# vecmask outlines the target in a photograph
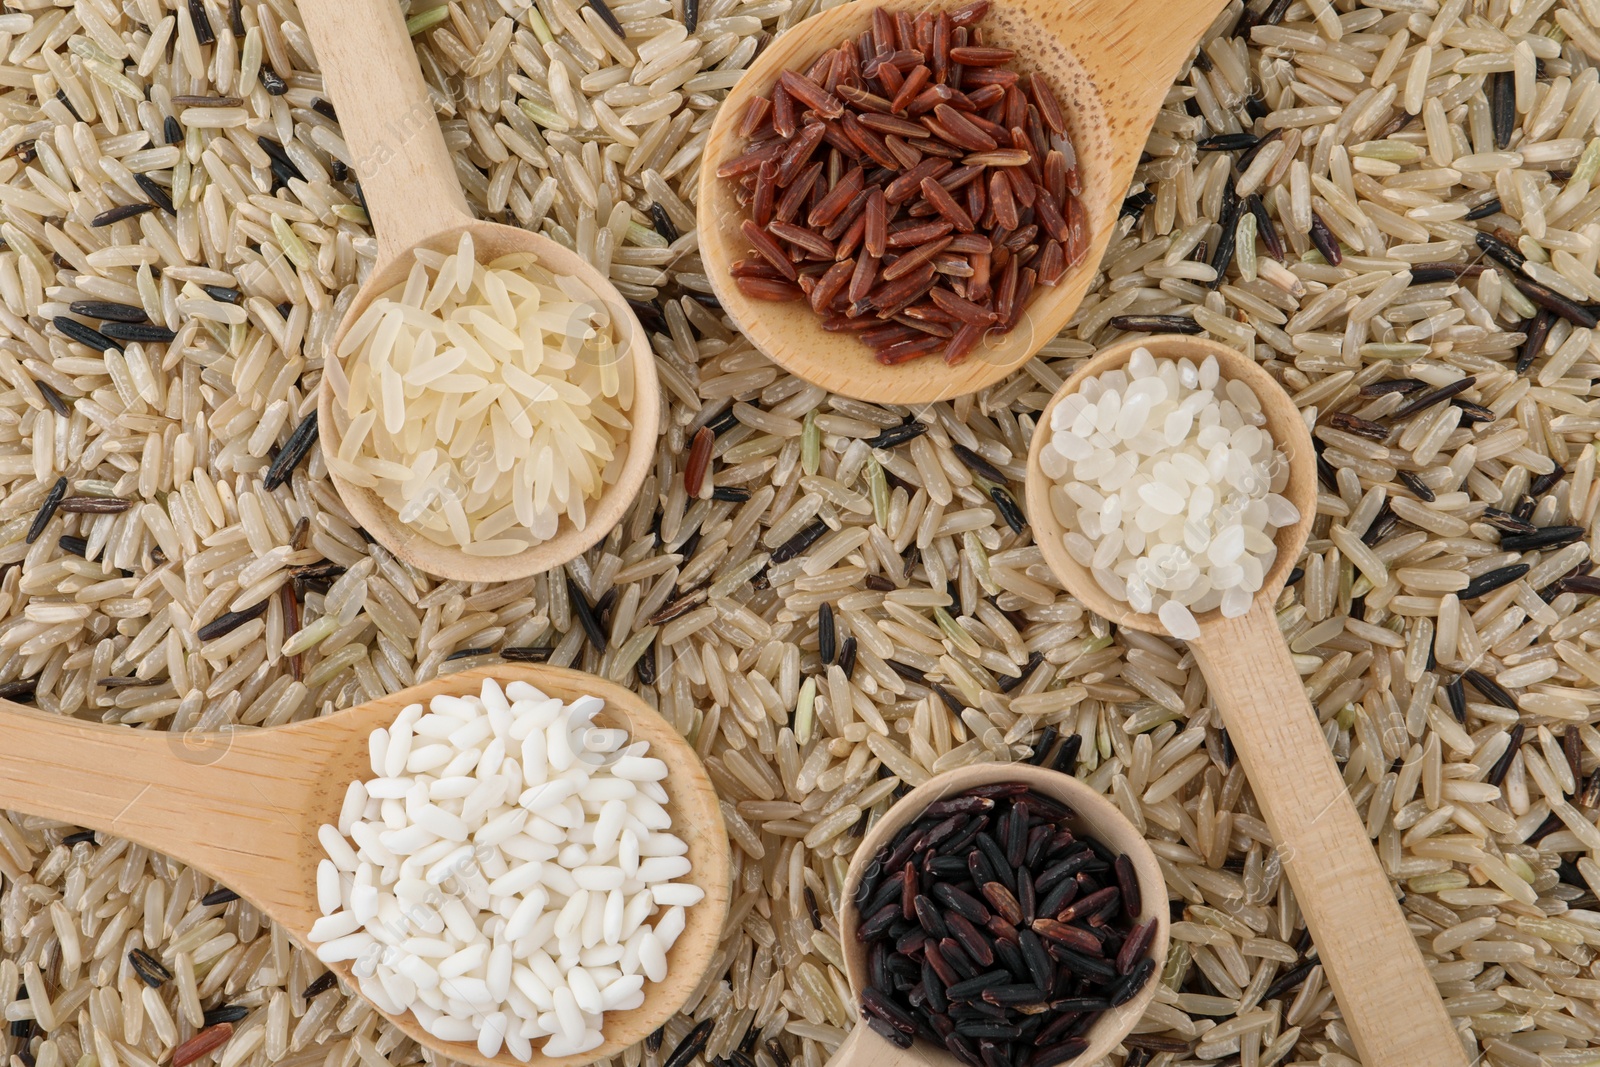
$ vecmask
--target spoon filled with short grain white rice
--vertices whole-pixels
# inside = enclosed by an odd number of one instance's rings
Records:
[[[573,252],[541,234],[471,217],[413,51],[400,7],[385,0],[352,0],[312,5],[302,12],[376,236],[376,262],[343,312],[342,326],[325,353],[317,410],[322,462],[351,515],[377,540],[405,561],[440,577],[468,581],[511,581],[568,561],[610,532],[637,493],[655,456],[659,402],[654,358],[635,316],[610,281]]]
[[[1316,459],[1307,423],[1283,388],[1251,359],[1216,342],[1181,336],[1153,336],[1115,344],[1090,360],[1065,382],[1036,421],[1027,470],[1028,513],[1041,553],[1068,591],[1114,624],[1187,641],[1249,779],[1352,1033],[1362,1049],[1385,1050],[1383,1063],[1464,1064],[1459,1042],[1324,738],[1322,722],[1339,709],[1312,707],[1279,628],[1276,602],[1313,529],[1317,502]]]
[[[0,701],[0,802],[8,809],[124,838],[212,877],[305,946],[403,1035],[442,1059],[472,1067],[574,1067],[620,1055],[678,1014],[717,959],[733,886],[732,853],[716,791],[698,754],[674,727],[634,692],[590,674],[547,665],[507,663],[439,676],[337,713],[278,727],[169,734],[86,721]]]

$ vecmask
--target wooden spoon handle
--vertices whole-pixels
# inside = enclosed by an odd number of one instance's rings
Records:
[[[334,104],[380,247],[380,266],[421,241],[471,218],[415,55],[400,6],[390,0],[313,0],[300,6],[304,27],[312,40],[325,87]]]
[[[828,1061],[826,1067],[926,1067],[930,1064],[946,1064],[959,1067],[958,1060],[921,1038],[912,1049],[901,1049],[870,1029],[864,1020],[858,1022]]]
[[[1137,156],[1143,148],[1153,110],[1172,85],[1181,64],[1190,56],[1204,31],[1227,5],[1228,0],[1189,0],[1175,4],[1168,0],[1022,0],[1020,5],[1070,46],[1102,80],[1100,91],[1108,97],[1109,110],[1130,120],[1130,130],[1119,131],[1118,140]],[[1135,99],[1148,102],[1142,107],[1131,102]]]
[[[1208,621],[1193,649],[1267,823],[1341,1009],[1366,1067],[1468,1067],[1469,1058],[1450,1020],[1343,781],[1288,652],[1270,604],[1259,599],[1246,617]]]
[[[0,807],[122,837],[200,868],[303,931],[315,917],[306,904],[310,889],[273,876],[274,869],[298,871],[289,859],[319,847],[314,837],[307,841],[300,812],[309,804],[318,783],[308,781],[304,756],[286,736],[271,744],[263,730],[165,732],[83,722],[0,700]]]

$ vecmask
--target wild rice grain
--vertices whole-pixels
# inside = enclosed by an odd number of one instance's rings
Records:
[[[60,476],[52,486],[34,517],[24,538],[25,543],[31,545],[41,536],[58,509],[68,488],[68,479]]]

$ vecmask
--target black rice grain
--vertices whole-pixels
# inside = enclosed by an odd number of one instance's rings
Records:
[[[1247,133],[1223,133],[1204,138],[1195,145],[1199,151],[1234,151],[1252,148],[1261,141],[1260,137]]]
[[[266,611],[267,601],[263,601],[239,611],[227,612],[199,628],[195,636],[199,641],[204,642],[226,635],[245,623],[262,615]]]
[[[1052,763],[1053,769],[1065,774],[1071,775],[1075,773],[1083,739],[1081,734],[1071,734],[1064,739]]]
[[[999,683],[999,688],[1002,693],[1008,692],[1022,684],[1043,661],[1043,652],[1033,651],[1022,667],[1019,675],[1015,677],[1002,677]]]
[[[1361,398],[1366,399],[1379,397],[1392,393],[1408,394],[1426,388],[1426,383],[1417,378],[1401,378],[1374,382],[1362,387],[1357,395]]]
[[[1449,384],[1423,393],[1411,400],[1390,416],[1396,420],[1403,419],[1417,412],[1448,400],[1453,397],[1472,388],[1476,383],[1476,376],[1467,376]]]
[[[1488,783],[1497,787],[1501,785],[1521,745],[1525,731],[1525,725],[1519,722],[1513,725],[1509,733],[1509,741],[1504,751],[1491,767],[1486,779]]]
[[[1113,329],[1130,332],[1195,334],[1206,332],[1192,317],[1175,315],[1124,315],[1113,317],[1109,323]]]
[[[1414,473],[1407,471],[1397,471],[1397,478],[1421,500],[1427,502],[1432,502],[1436,500],[1436,494]]]
[[[198,42],[202,47],[215,43],[215,34],[209,19],[203,0],[189,0],[188,5],[195,34]]]
[[[1468,212],[1463,218],[1467,221],[1478,221],[1498,213],[1502,210],[1502,203],[1498,197],[1491,198]]]
[[[102,352],[123,347],[115,341],[89,326],[67,316],[56,316],[51,320],[54,326],[65,338]]]
[[[1510,270],[1514,276],[1520,276],[1526,260],[1524,255],[1512,245],[1490,232],[1479,232],[1475,239],[1480,250],[1489,257]]]
[[[1142,897],[1137,875],[1130,857],[1124,854],[1118,856],[1113,864],[1125,914],[1131,919],[1136,918],[1142,910]]]
[[[1534,529],[1531,533],[1502,536],[1500,540],[1501,550],[1509,552],[1523,552],[1541,549],[1562,547],[1585,537],[1585,528],[1580,526],[1551,526]],[[1461,598],[1465,600],[1465,594],[1461,594]]]
[[[827,525],[820,519],[814,519],[809,525],[772,551],[769,558],[771,564],[778,564],[801,555],[819,540],[828,529]]]
[[[1275,260],[1283,263],[1286,252],[1284,241],[1259,194],[1252,193],[1246,200],[1247,209],[1257,218],[1258,234],[1269,256]]]
[[[652,203],[650,210],[653,227],[659,235],[670,243],[678,240],[680,235],[664,208],[658,203]]]
[[[1529,483],[1527,504],[1531,513],[1532,499],[1542,496],[1558,483],[1566,472],[1563,466],[1558,463],[1551,472],[1537,476]]]
[[[90,226],[96,228],[107,226],[139,215],[155,209],[156,205],[145,202],[115,206],[97,214],[91,219]]]
[[[61,501],[59,510],[64,513],[85,514],[116,514],[132,509],[134,501],[113,497],[98,497],[86,496],[65,498]]]
[[[119,341],[167,344],[176,338],[176,332],[165,327],[143,322],[135,323],[116,321],[108,321],[101,324],[100,332],[107,337]]]
[[[1280,997],[1301,985],[1319,961],[1314,959],[1298,964],[1278,977],[1267,989],[1262,996],[1262,1002]]]
[[[1235,251],[1238,219],[1245,206],[1236,193],[1233,180],[1230,176],[1225,187],[1223,203],[1219,223],[1221,228],[1216,249],[1211,258],[1210,264],[1215,272],[1215,276],[1208,287],[1215,292],[1226,279],[1227,271],[1233,260]]]
[[[1043,765],[1058,738],[1058,728],[1053,724],[1049,724],[1043,730],[1038,741],[1034,744],[1032,755],[1028,758],[1027,762],[1033,765]]]
[[[1461,676],[1491,702],[1503,708],[1517,709],[1516,700],[1501,686],[1476,669],[1469,669]]]
[[[216,1008],[208,1010],[203,1013],[203,1026],[210,1026],[222,1023],[230,1023],[237,1022],[247,1017],[252,1009],[241,1005],[223,1005]]]
[[[68,482],[65,477],[59,477],[47,494],[33,520],[25,537],[25,543],[32,545],[39,538],[55,514],[66,493]]]
[[[1492,132],[1496,148],[1500,150],[1507,148],[1517,124],[1515,78],[1508,70],[1489,74],[1488,92]]]
[[[308,453],[318,436],[318,413],[314,408],[296,427],[283,447],[271,464],[263,481],[264,489],[273,490],[285,483],[294,469]]]
[[[302,993],[303,1000],[308,1001],[334,987],[337,982],[337,976],[331,971],[327,971],[306,986]]]
[[[838,663],[847,681],[852,677],[857,657],[857,640],[853,635],[846,638],[841,644],[838,657]]]
[[[58,540],[58,546],[66,553],[82,558],[86,558],[87,542],[85,538],[68,535],[63,535]]]
[[[1142,190],[1125,198],[1122,202],[1119,209],[1119,217],[1139,219],[1145,209],[1155,202],[1154,194],[1146,190]]]
[[[714,1017],[702,1021],[689,1031],[667,1058],[663,1067],[685,1067],[703,1052],[711,1031],[718,1020]]]
[[[46,403],[56,415],[65,418],[70,417],[72,410],[58,392],[42,380],[34,379],[34,383]]]
[[[1532,567],[1528,564],[1514,564],[1489,571],[1471,580],[1468,585],[1457,594],[1459,599],[1464,601],[1483,596],[1492,591],[1517,580],[1527,573]]]
[[[164,983],[173,979],[173,973],[156,957],[143,949],[136,948],[130,951],[127,958],[137,977],[151,988],[160,988]]]
[[[887,449],[910,441],[926,432],[928,425],[914,420],[909,420],[897,426],[888,428],[866,442],[871,449]]]
[[[1458,723],[1464,724],[1466,711],[1464,684],[1461,676],[1457,676],[1446,685],[1446,695],[1453,715]]]
[[[1550,310],[1539,309],[1532,318],[1523,324],[1522,329],[1525,334],[1525,339],[1520,351],[1515,371],[1520,374],[1526,372],[1542,353],[1556,317]]]
[[[837,651],[834,613],[831,604],[825,602],[820,605],[818,612],[818,629],[819,655],[823,665],[829,665],[835,662]]]
[[[168,214],[175,214],[175,206],[168,191],[147,175],[142,173],[134,175],[136,182],[152,203]],[[168,120],[176,129],[176,121],[169,118]]]
[[[1313,210],[1311,222],[1310,235],[1313,244],[1329,264],[1336,266],[1342,262],[1342,255],[1338,241],[1323,219]]]
[[[204,896],[200,902],[202,906],[212,906],[226,904],[239,899],[239,895],[232,890],[224,887],[219,888]]]
[[[607,635],[590,603],[576,581],[569,576],[566,580],[569,599],[573,611],[589,642],[597,653],[603,653],[607,645]]]
[[[69,303],[69,312],[86,317],[123,323],[138,323],[148,320],[144,308],[115,302],[98,300],[80,300]]]
[[[957,442],[952,442],[951,448],[960,460],[975,474],[997,485],[1004,485],[1007,480],[1006,476],[978,453]]]
[[[1013,533],[1021,535],[1027,528],[1026,517],[1006,488],[1000,485],[994,485],[989,490],[990,499],[994,502],[999,513]]]
[[[1534,304],[1555,314],[1578,326],[1591,329],[1600,324],[1600,317],[1587,307],[1578,304],[1548,287],[1520,275],[1514,275],[1509,279]]]
[[[1247,170],[1256,157],[1266,146],[1282,138],[1284,134],[1284,129],[1280,128],[1270,131],[1258,139],[1255,144],[1242,151],[1235,164],[1236,168],[1240,173]]]

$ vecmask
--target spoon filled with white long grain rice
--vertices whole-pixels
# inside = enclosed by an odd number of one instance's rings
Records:
[[[383,0],[349,0],[339,4],[312,4],[303,13],[376,236],[377,258],[326,350],[317,411],[322,460],[351,516],[396,556],[436,576],[466,581],[510,581],[565,563],[605,536],[631,504],[655,457],[659,402],[654,356],[633,313],[610,281],[572,251],[537,233],[471,217],[398,7]],[[611,217],[620,226],[637,220],[625,203]]]
[[[1252,787],[1353,1037],[1368,1065],[1463,1067],[1468,1062],[1325,740],[1322,721],[1339,709],[1312,707],[1279,625],[1276,603],[1317,519],[1316,459],[1306,421],[1283,388],[1250,358],[1213,341],[1174,335],[1124,341],[1097,354],[1062,385],[1035,423],[1027,473],[1028,515],[1044,559],[1071,594],[1116,625],[1187,641]]]

